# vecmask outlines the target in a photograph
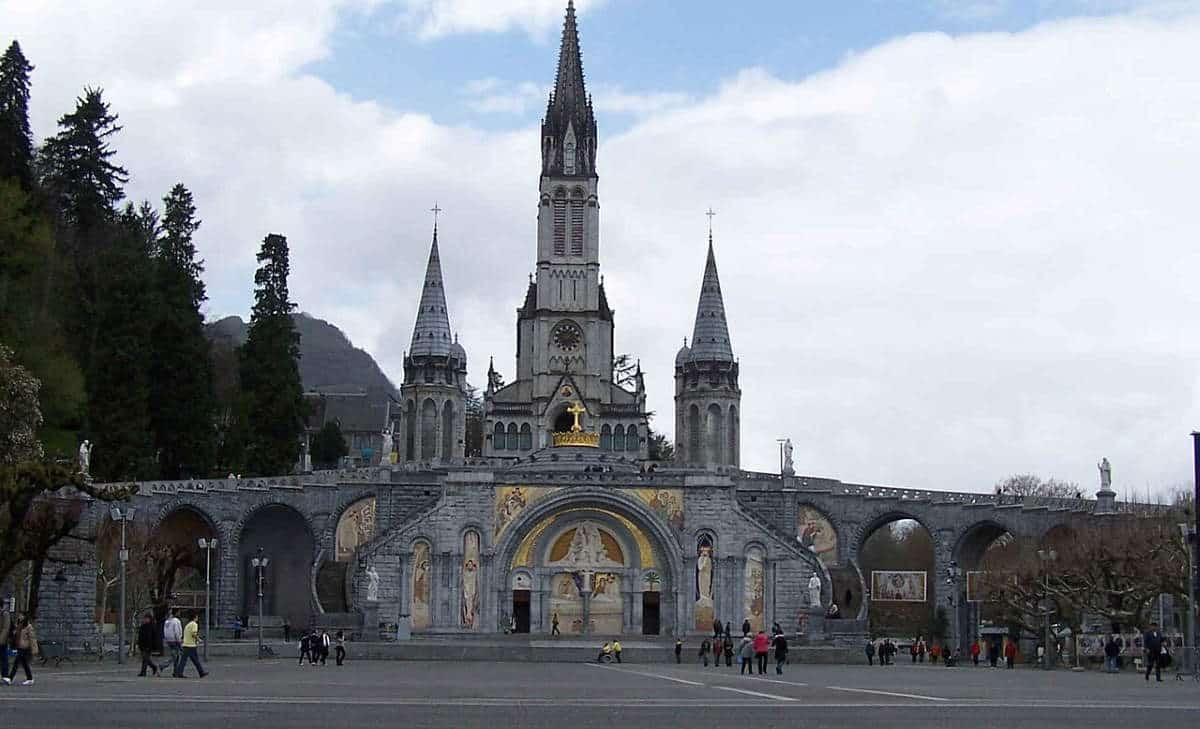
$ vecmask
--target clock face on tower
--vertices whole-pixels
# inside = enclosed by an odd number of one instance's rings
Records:
[[[582,333],[576,325],[564,322],[555,326],[552,332],[552,341],[562,352],[573,352],[578,349],[582,341]]]

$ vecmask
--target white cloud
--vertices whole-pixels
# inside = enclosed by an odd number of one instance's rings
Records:
[[[403,26],[415,29],[422,38],[431,39],[454,34],[521,30],[531,35],[541,36],[561,26],[565,5],[564,0],[397,0],[400,7]],[[577,0],[577,13],[581,16],[601,5],[604,0]]]
[[[532,108],[545,104],[553,84],[540,85],[533,82],[508,82],[494,77],[470,81],[462,90],[468,107],[478,112],[523,115]]]
[[[1010,472],[1033,471],[1093,484],[1100,455],[1113,461],[1117,485],[1138,489],[1183,481],[1190,477],[1188,431],[1200,422],[1200,342],[1194,334],[1198,296],[1191,273],[1200,269],[1192,171],[1200,167],[1200,90],[1193,78],[1200,56],[1200,20],[1177,16],[1113,18],[1054,23],[1017,34],[909,36],[857,55],[837,68],[794,83],[751,69],[730,77],[712,97],[648,106],[626,133],[600,139],[603,268],[617,323],[617,348],[641,356],[659,426],[671,429],[673,354],[691,328],[704,254],[705,208],[715,206],[717,249],[735,349],[742,362],[744,464],[769,470],[776,463],[774,437],[792,436],[799,470],[846,479],[949,489],[983,489]],[[490,354],[511,378],[513,319],[531,269],[538,166],[536,128],[500,133],[437,124],[428,117],[351,99],[299,69],[325,54],[339,12],[365,5],[315,4],[226,14],[170,4],[159,10],[150,36],[144,26],[80,3],[6,3],[0,13],[34,62],[35,131],[46,135],[84,83],[101,83],[126,128],[115,143],[133,175],[130,196],[158,198],[178,179],[193,187],[204,224],[199,236],[215,315],[248,310],[256,246],[267,231],[288,233],[293,249],[293,298],[305,309],[337,322],[397,379],[412,325],[435,199],[442,205],[442,253],[453,322],[470,354],[472,380],[481,381]],[[477,95],[505,90],[502,84],[478,86]]]

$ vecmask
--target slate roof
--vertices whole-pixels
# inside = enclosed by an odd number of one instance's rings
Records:
[[[707,257],[689,355],[689,359],[696,361],[734,361],[715,257],[712,239],[710,233]]]
[[[449,357],[454,342],[451,332],[439,256],[437,230],[435,226],[420,303],[415,324],[409,353],[410,357],[431,356]]]

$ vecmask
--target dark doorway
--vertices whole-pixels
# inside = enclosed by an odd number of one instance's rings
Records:
[[[660,607],[659,600],[660,594],[657,592],[643,592],[642,604],[642,633],[645,635],[660,635]]]
[[[530,633],[530,590],[513,590],[513,609],[514,633]]]
[[[564,410],[555,418],[554,425],[554,432],[570,432],[574,424],[574,416],[570,413]]]

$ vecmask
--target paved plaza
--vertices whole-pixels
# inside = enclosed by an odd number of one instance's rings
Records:
[[[1033,669],[946,668],[929,666],[789,666],[784,676],[744,677],[733,669],[667,664],[629,665],[351,661],[343,667],[299,667],[291,660],[216,659],[206,679],[137,678],[137,666],[86,665],[38,671],[36,686],[0,689],[0,709],[5,726],[62,728],[237,727],[307,729],[368,726],[530,728],[780,726],[849,727],[1096,727],[1145,725],[1184,727],[1200,721],[1200,683],[1174,680],[1173,674],[1157,685],[1129,672],[1118,676],[1060,671],[1048,675]]]

